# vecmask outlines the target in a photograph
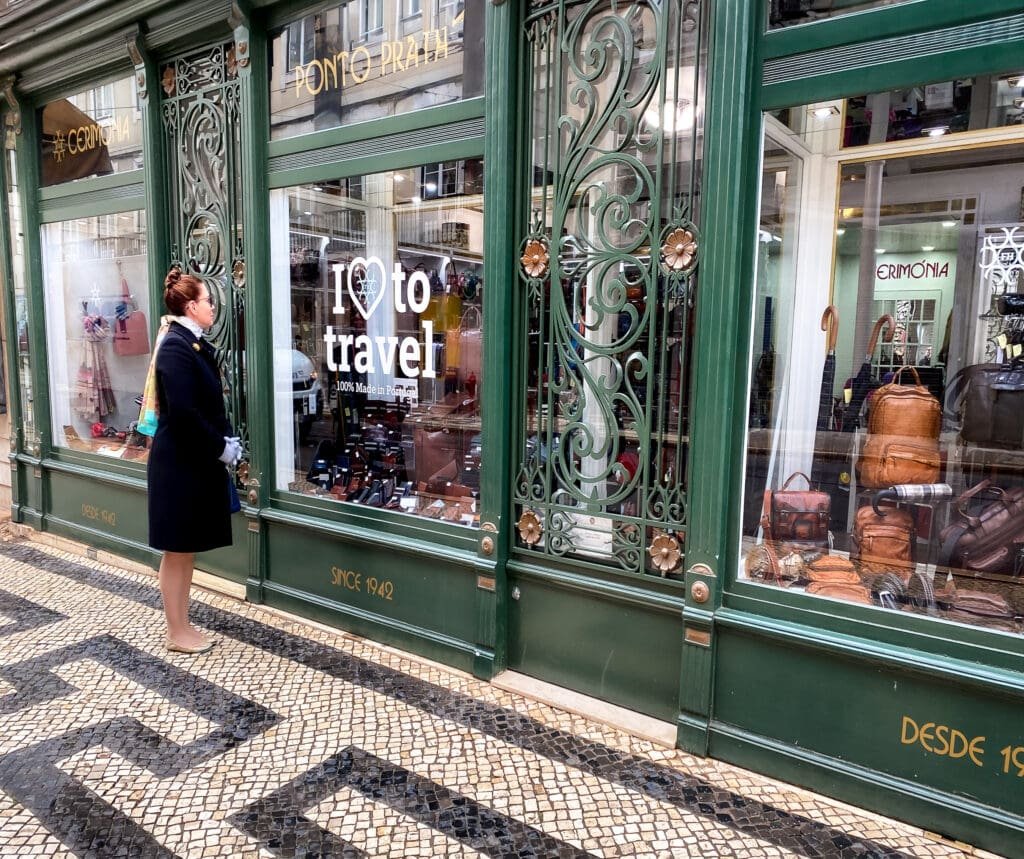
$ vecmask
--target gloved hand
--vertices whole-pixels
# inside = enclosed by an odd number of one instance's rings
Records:
[[[219,457],[220,461],[229,466],[234,466],[242,457],[242,449],[239,437],[224,437],[225,443],[225,447],[222,453]]]

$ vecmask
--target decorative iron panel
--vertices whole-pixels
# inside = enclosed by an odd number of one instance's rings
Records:
[[[244,301],[245,269],[242,239],[240,88],[233,43],[211,46],[177,58],[160,67],[161,104],[166,143],[172,262],[205,282],[217,305],[216,319],[207,337],[216,348],[226,385],[227,411],[233,426],[248,449],[248,431],[244,365],[245,333]]]
[[[686,471],[689,358],[698,253],[699,151],[703,105],[703,9],[698,2],[648,0],[532,2],[523,33],[524,85],[520,114],[526,117],[519,167],[522,220],[519,311],[522,350],[519,356],[518,467],[514,490],[520,549],[638,573],[681,574],[687,510]]]

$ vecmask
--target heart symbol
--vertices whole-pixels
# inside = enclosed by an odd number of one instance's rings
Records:
[[[387,285],[387,275],[383,262],[377,257],[364,258],[356,257],[352,261],[348,269],[347,282],[348,291],[354,306],[367,321],[385,296]],[[362,282],[357,289],[353,283],[353,275],[359,268],[363,270]],[[376,278],[374,267],[379,271],[380,277]]]

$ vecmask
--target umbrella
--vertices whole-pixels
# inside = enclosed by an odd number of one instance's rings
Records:
[[[819,399],[819,409],[816,430],[832,430],[833,398],[833,389],[835,373],[835,346],[838,334],[838,314],[834,305],[829,305],[824,311],[821,321],[821,330],[827,332],[826,337],[827,352],[823,369],[821,387]]]
[[[97,125],[94,119],[66,99],[61,99],[47,104],[42,111],[41,146],[41,185],[46,186],[95,175],[104,175],[114,172],[107,146],[94,137],[86,138],[79,131]],[[92,145],[83,150],[75,146],[73,153],[68,145],[69,131],[80,139],[88,139]]]
[[[883,326],[887,327],[886,343],[892,339],[895,325],[893,317],[887,314],[880,317],[874,325],[869,341],[867,353],[860,369],[852,381],[852,397],[844,415],[842,427],[842,432],[853,432],[856,428],[857,422],[861,408],[868,394],[875,387],[871,372],[871,364],[874,351]]]

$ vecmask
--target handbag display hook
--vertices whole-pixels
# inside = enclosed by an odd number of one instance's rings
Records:
[[[835,306],[830,304],[826,307],[821,319],[821,330],[826,332],[826,348],[829,353],[834,352],[838,336],[838,329],[839,325],[838,312]]]

